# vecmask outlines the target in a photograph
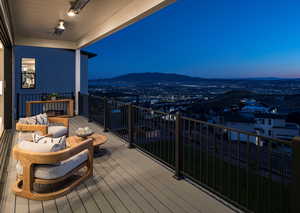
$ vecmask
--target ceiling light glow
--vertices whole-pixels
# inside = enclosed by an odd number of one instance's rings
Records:
[[[70,4],[71,6],[67,13],[67,14],[69,17],[73,17],[79,14],[84,7],[88,4],[90,0],[73,0],[75,1],[71,1]]]
[[[77,13],[72,9],[70,9],[67,14],[69,17],[73,17],[77,15]]]

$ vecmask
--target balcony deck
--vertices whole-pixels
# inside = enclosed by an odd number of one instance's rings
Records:
[[[44,201],[34,201],[15,196],[11,190],[11,185],[15,179],[15,161],[10,157],[5,180],[0,212],[8,213],[13,212],[17,213],[26,212],[108,212],[181,212],[202,212],[217,213],[236,212],[237,210],[225,202],[212,195],[203,189],[199,189],[184,180],[178,181],[173,178],[173,173],[158,163],[136,149],[128,149],[126,144],[119,138],[113,134],[107,133],[109,140],[103,147],[108,150],[107,155],[95,159],[94,164],[94,176],[86,181],[69,194],[56,200]],[[79,116],[71,119],[70,135],[74,134],[74,130],[80,126],[89,126],[97,132],[102,132],[102,128],[94,123],[88,123],[85,118]]]

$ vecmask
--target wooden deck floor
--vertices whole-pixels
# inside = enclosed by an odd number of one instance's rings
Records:
[[[176,212],[181,213],[186,212],[219,213],[234,212],[234,209],[230,208],[226,205],[204,191],[197,188],[184,180],[178,181],[172,177],[173,173],[137,150],[133,149],[128,149],[126,144],[121,141],[118,137],[112,134],[107,133],[109,140],[103,147],[108,150],[108,154],[102,157],[94,159],[94,176],[86,181],[69,194],[56,200],[46,201],[34,201],[15,196],[11,191],[11,185],[15,179],[15,161],[10,158],[4,185],[4,192],[1,199],[1,207],[0,212],[7,213],[14,212],[18,213],[25,212],[84,212],[102,212],[106,213],[115,212],[121,213],[132,212]],[[97,132],[102,133],[102,128],[93,123],[88,123],[86,119],[82,117],[76,117],[71,119],[71,126],[70,133],[73,134],[74,130],[80,126],[90,126]]]

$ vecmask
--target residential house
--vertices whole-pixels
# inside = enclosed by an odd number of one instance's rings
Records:
[[[290,123],[286,121],[287,117],[285,115],[275,114],[265,113],[261,113],[259,114],[255,114],[255,128],[258,132],[259,135],[261,135],[269,137],[279,138],[287,140],[290,140],[296,136],[300,136],[300,126],[294,123]]]

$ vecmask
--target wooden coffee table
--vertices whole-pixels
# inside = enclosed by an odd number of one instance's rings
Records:
[[[93,139],[94,153],[94,157],[98,157],[101,156],[106,153],[106,150],[104,149],[100,149],[100,146],[106,143],[108,139],[107,136],[96,133],[95,133],[88,137]],[[67,138],[66,141],[68,147],[72,147],[83,141],[84,141],[84,139],[80,137],[76,136],[71,136]]]

